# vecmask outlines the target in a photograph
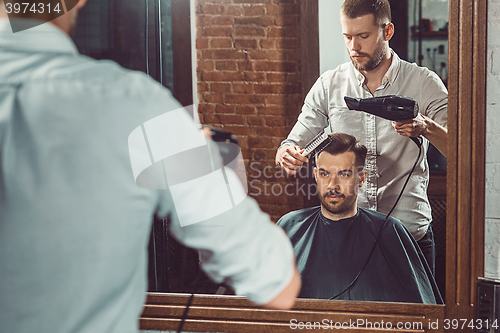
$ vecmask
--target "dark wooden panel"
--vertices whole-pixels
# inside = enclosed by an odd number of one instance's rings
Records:
[[[291,329],[290,324],[274,323],[252,322],[238,322],[216,321],[194,320],[187,320],[184,326],[184,332],[190,331],[203,332],[207,331],[220,332],[252,333],[259,332],[274,333],[283,332],[296,332],[298,328]],[[160,330],[169,330],[176,329],[179,324],[180,320],[176,319],[148,319],[145,329]],[[356,329],[349,329],[350,332],[378,333],[385,332],[396,332],[393,328],[388,330],[384,329],[354,328]],[[398,332],[415,333],[430,332],[437,332],[439,331],[409,330],[402,329],[396,331]],[[300,331],[303,332],[310,332],[320,330],[321,324],[319,321],[315,329],[304,329],[305,325]],[[141,327],[145,319],[140,320]],[[329,330],[331,333],[332,329]]]
[[[470,203],[471,185],[470,179],[471,171],[471,152],[472,148],[471,144],[472,116],[471,112],[472,108],[472,98],[471,93],[473,75],[472,68],[472,38],[464,39],[463,37],[466,32],[470,35],[472,30],[473,4],[473,0],[461,0],[460,17],[461,23],[459,29],[460,39],[459,50],[460,54],[459,69],[459,90],[466,93],[458,93],[458,130],[459,136],[458,140],[457,169],[458,170],[457,177],[458,194],[457,201],[457,237],[455,241],[457,245],[457,265],[462,268],[457,271],[456,297],[456,304],[470,304],[471,301],[469,293],[470,279],[470,231],[471,207]]]
[[[391,9],[392,13],[392,21],[395,27],[395,33],[393,37],[390,42],[390,46],[398,55],[401,59],[408,60],[408,19],[409,21],[408,12],[408,0],[390,0]]]
[[[446,307],[446,319],[473,319],[475,314],[475,298],[477,277],[484,275],[484,228],[485,150],[486,68],[486,53],[487,1],[471,0],[450,1],[450,28],[449,33],[450,65],[449,96],[449,120],[448,171],[447,254]],[[474,330],[465,328],[462,332],[471,332]]]
[[[433,316],[440,314],[445,306],[390,302],[373,302],[351,301],[342,301],[334,300],[330,301],[313,299],[298,299],[293,309],[298,310],[337,311],[363,313],[367,312],[372,313],[412,314],[418,313]],[[237,296],[212,295],[195,295],[192,306],[208,306],[234,308],[257,309],[263,309],[246,299],[248,298]],[[190,294],[152,293],[148,293],[146,303],[149,305],[185,305]],[[282,311],[269,310],[269,311],[282,312]],[[415,312],[412,308],[413,307],[417,311]]]
[[[302,101],[304,101],[305,97],[314,83],[318,78],[320,74],[319,43],[319,29],[318,0],[300,0],[301,10],[301,16],[300,20],[301,28],[301,83]],[[308,189],[315,185],[315,181],[313,175],[313,163],[306,163],[308,177],[302,179]],[[314,195],[309,197],[309,193],[304,198],[304,208],[311,207],[319,205],[319,199]]]
[[[446,172],[431,172],[430,177],[429,183],[428,190],[427,189],[428,196],[442,196],[446,197],[447,181],[447,179]]]
[[[460,17],[459,15],[460,5],[458,1],[452,1],[449,6],[449,59],[448,87],[449,91],[448,102],[448,142],[447,165],[447,200],[448,204],[447,211],[447,234],[446,241],[447,245],[446,282],[446,305],[456,304],[456,285],[457,271],[456,244],[457,226],[455,222],[457,218],[457,193],[458,189],[457,185],[458,125],[458,91],[459,87],[458,82],[458,65],[460,57],[459,52],[459,33]]]
[[[319,30],[318,7],[318,0],[300,0],[301,12],[301,16],[300,20],[301,30],[301,56],[302,100],[303,100],[314,83],[320,75],[319,56]]]
[[[174,90],[173,95],[183,106],[187,106],[193,104],[192,69],[191,44],[191,34],[190,1],[182,0],[172,0],[172,44],[173,50]]]
[[[204,324],[203,331],[232,332],[289,332],[294,331],[290,326],[291,320],[298,322],[321,322],[325,319],[334,323],[342,323],[347,322],[364,324],[351,331],[372,332],[391,332],[391,330],[372,330],[366,327],[366,322],[384,324],[387,328],[389,324],[393,327],[397,327],[398,323],[411,323],[413,329],[403,329],[397,331],[406,332],[440,332],[440,330],[429,330],[428,326],[444,316],[444,306],[418,304],[370,302],[334,301],[299,299],[292,310],[288,311],[267,310],[257,307],[246,299],[241,297],[227,296],[196,295],[191,306],[184,330],[199,330],[200,325]],[[148,301],[141,318],[140,324],[142,329],[176,329],[190,295],[169,294],[165,295],[157,294],[148,294]],[[170,305],[162,305],[167,300]]]
[[[471,204],[472,216],[471,237],[472,241],[471,248],[471,267],[470,276],[471,282],[470,289],[471,299],[475,303],[477,288],[478,276],[484,276],[484,254],[485,244],[484,240],[485,224],[485,190],[486,168],[486,118],[487,60],[487,24],[486,24],[488,16],[487,11],[487,1],[474,1],[474,15],[473,19],[474,25],[473,62],[473,80],[472,103],[473,107],[472,112],[472,165],[471,174],[475,175],[471,182],[472,186],[471,193]]]

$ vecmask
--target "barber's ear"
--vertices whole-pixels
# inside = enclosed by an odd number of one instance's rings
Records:
[[[392,23],[388,23],[384,28],[384,40],[387,41],[388,41],[393,37],[394,33],[394,24]]]

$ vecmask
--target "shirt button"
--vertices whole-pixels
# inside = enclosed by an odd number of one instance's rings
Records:
[[[370,141],[373,142],[376,140],[373,138],[371,138]],[[373,117],[373,116],[372,115],[372,117]]]
[[[375,92],[374,97],[377,97],[379,95],[376,93]]]
[[[375,210],[375,205],[374,205],[370,208],[373,210]]]
[[[374,161],[372,160],[371,159],[370,164],[374,164]]]
[[[370,118],[373,119],[374,117],[374,115],[371,115]],[[373,140],[373,139],[372,138],[372,140]]]

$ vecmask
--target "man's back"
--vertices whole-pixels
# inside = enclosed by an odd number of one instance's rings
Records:
[[[156,152],[150,147],[138,152],[136,143],[129,146],[130,135],[145,127],[141,125],[159,116],[170,115],[157,129],[163,139],[154,143],[166,152],[176,151],[180,143],[178,137],[198,138],[199,132],[185,111],[176,111],[180,106],[166,89],[145,75],[128,71],[111,62],[98,62],[79,55],[69,37],[50,23],[12,35],[8,21],[0,19],[0,296],[0,332],[27,332],[54,333],[65,332],[120,333],[137,331],[137,320],[145,300],[147,251],[151,219],[155,211],[160,217],[172,213],[171,234],[181,242],[200,251],[203,269],[216,282],[228,283],[240,294],[257,303],[280,308],[291,307],[300,283],[294,272],[292,252],[285,235],[259,209],[254,201],[245,196],[233,208],[191,226],[181,227],[171,191],[145,189],[136,185],[129,150],[134,153]],[[218,187],[200,179],[187,187],[198,194],[211,193],[204,201],[209,204],[221,199],[216,196],[228,188],[224,183]],[[191,197],[187,194],[176,198],[175,205],[199,213],[192,205]],[[171,166],[164,158],[145,154],[147,162],[166,165],[167,175]],[[185,182],[191,175],[189,166],[182,166],[185,171],[169,185]],[[212,154],[213,166],[222,165],[218,155]],[[226,169],[228,177],[235,174]],[[195,164],[210,162],[197,160]]]
[[[150,98],[160,103],[168,111],[178,107],[177,103],[142,75],[129,73],[112,63],[97,62],[77,55],[71,41],[49,24],[37,31],[17,34],[15,40],[0,35],[0,268],[1,273],[0,292],[3,304],[0,319],[2,323],[16,323],[16,327],[2,327],[5,332],[27,331],[40,332],[78,332],[84,325],[89,332],[107,322],[113,324],[107,332],[126,332],[127,327],[134,327],[144,299],[145,277],[145,267],[144,245],[149,235],[149,222],[159,202],[158,192],[142,189],[134,184],[127,147],[127,138],[133,129],[163,111],[148,104]],[[79,323],[78,313],[89,316]],[[40,321],[23,319],[34,316],[40,316]],[[30,50],[23,49],[29,39]],[[152,90],[144,94],[144,85]]]

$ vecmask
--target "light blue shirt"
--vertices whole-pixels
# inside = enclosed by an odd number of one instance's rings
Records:
[[[397,95],[409,97],[417,101],[422,114],[429,117],[442,126],[447,127],[447,91],[439,76],[427,69],[400,59],[393,51],[391,65],[384,77],[381,86],[374,91],[373,96],[365,83],[365,78],[350,62],[342,64],[334,70],[329,70],[320,76],[307,95],[297,122],[282,145],[296,145],[303,147],[317,134],[324,129],[332,133],[339,132],[353,135],[367,147],[368,151],[365,168],[368,175],[367,180],[358,194],[358,206],[387,214],[395,203],[410,171],[416,160],[419,151],[415,143],[408,138],[400,135],[393,128],[390,121],[363,112],[348,110],[343,97],[366,98],[390,95]],[[402,221],[417,241],[425,235],[432,218],[431,209],[427,195],[429,176],[429,169],[426,156],[429,142],[424,138],[422,155],[399,202],[391,215]]]
[[[72,41],[54,25],[46,24],[14,35],[7,20],[0,20],[0,332],[59,333],[65,332],[114,333],[136,332],[138,319],[145,299],[146,283],[147,250],[152,216],[157,211],[161,216],[174,215],[171,231],[174,236],[187,245],[200,250],[204,268],[214,280],[231,284],[237,292],[260,304],[270,301],[290,282],[293,272],[293,253],[286,235],[268,219],[253,200],[246,198],[234,208],[207,221],[180,228],[170,191],[141,188],[135,182],[128,143],[130,134],[150,120],[180,107],[168,91],[143,73],[128,71],[109,61],[98,61],[79,55]],[[215,202],[217,190],[199,182],[190,189],[199,195],[198,203],[188,196],[180,204],[196,212],[201,201]],[[162,131],[192,132],[198,130],[191,122],[165,123]],[[175,147],[178,142],[165,142],[166,146]]]

